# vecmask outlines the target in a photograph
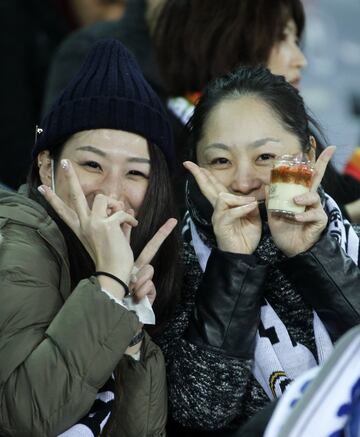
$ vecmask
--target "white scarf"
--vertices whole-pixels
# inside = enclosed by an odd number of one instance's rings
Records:
[[[261,308],[261,322],[264,332],[270,328],[275,332],[278,340],[272,344],[270,336],[261,335],[257,330],[253,370],[253,374],[271,400],[282,394],[288,384],[295,378],[309,369],[317,365],[316,359],[308,348],[298,342],[294,347],[286,328],[267,300]],[[342,248],[353,260],[357,265],[359,249],[359,240],[355,232],[347,221],[343,220],[341,212],[333,199],[325,194],[325,208],[328,212],[329,217],[328,234],[337,239]],[[333,348],[329,335],[315,311],[313,311],[313,327],[318,358],[321,364],[331,353]],[[189,219],[193,245],[201,268],[205,272],[206,265],[212,250],[201,240],[194,223]]]

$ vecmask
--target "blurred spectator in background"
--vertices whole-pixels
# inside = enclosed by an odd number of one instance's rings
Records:
[[[126,0],[69,0],[69,5],[80,28],[81,27],[87,26],[99,21],[112,20],[118,19],[123,15],[125,8]]]
[[[135,56],[146,79],[159,94],[161,90],[161,84],[153,55],[152,45],[150,35],[150,30],[156,20],[158,10],[164,0],[131,0],[127,2],[125,13],[122,18],[115,21],[103,21],[84,28],[72,34],[62,43],[53,60],[47,81],[44,101],[43,112],[47,111],[55,98],[59,95],[79,68],[89,50],[96,41],[102,38],[114,38],[119,40],[129,48]]]
[[[55,48],[63,38],[67,31],[66,19],[57,11],[55,2],[39,0],[1,0],[0,5],[0,49],[1,55],[0,86],[0,143],[3,157],[0,161],[0,181],[9,186],[15,188],[24,180],[31,160],[30,155],[34,140],[35,125],[39,117],[43,93],[43,85],[46,77],[48,65]]]

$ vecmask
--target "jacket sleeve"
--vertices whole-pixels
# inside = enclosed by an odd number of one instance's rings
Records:
[[[324,235],[311,249],[294,257],[286,259],[280,266],[282,270],[308,303],[313,307],[326,327],[331,337],[335,341],[351,328],[360,323],[360,270],[350,257],[346,255],[336,240],[328,235]]]
[[[167,364],[170,412],[173,418],[184,426],[208,430],[222,428],[232,422],[239,413],[251,372],[255,336],[259,321],[263,289],[266,272],[266,267],[258,264],[250,265],[244,261],[244,256],[213,250],[197,291],[193,290],[196,279],[193,274],[194,267],[188,264],[185,277],[183,302],[177,316],[163,336],[161,343]]]
[[[59,292],[59,265],[50,249],[36,232],[23,226],[8,225],[5,230],[0,252],[0,424],[1,434],[17,437],[37,437],[58,435],[86,414],[94,401],[98,390],[110,376],[138,328],[138,318],[118,304],[101,291],[97,279],[93,278],[82,280],[64,303]]]
[[[113,422],[114,432],[110,426],[110,429],[104,431],[104,435],[134,437],[165,437],[166,433],[165,429],[167,420],[167,399],[166,378],[164,358],[160,348],[152,342],[149,336],[146,333],[141,348],[141,357],[138,362],[128,355],[124,355],[117,369],[117,373],[116,378],[120,378],[120,384],[121,392],[117,394],[113,410],[114,414]]]

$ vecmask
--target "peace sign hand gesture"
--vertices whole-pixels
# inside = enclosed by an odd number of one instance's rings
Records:
[[[173,218],[169,218],[160,228],[152,238],[146,245],[135,262],[132,271],[129,288],[135,300],[139,301],[147,296],[151,304],[152,305],[156,297],[156,289],[153,282],[154,268],[150,263],[159,250],[163,243],[173,230],[177,224],[177,220]]]
[[[77,236],[93,260],[97,270],[111,273],[127,283],[134,263],[133,254],[129,241],[123,230],[126,225],[128,229],[139,224],[133,215],[125,211],[123,202],[115,200],[102,194],[96,195],[90,209],[76,173],[69,160],[62,160],[60,171],[64,172],[65,181],[67,182],[66,203],[48,187],[43,185],[39,187],[39,190],[64,222],[68,225]]]
[[[261,236],[261,220],[257,203],[255,197],[249,197],[239,196],[232,194],[206,169],[201,167],[187,160],[184,164],[185,168],[190,171],[196,180],[201,191],[215,209],[212,218],[212,223],[218,246],[221,250],[235,253],[252,254],[258,246]]]
[[[97,271],[105,271],[113,274],[121,279],[126,283],[129,283],[132,271],[136,271],[136,278],[130,283],[130,289],[138,301],[147,294],[151,303],[155,300],[156,292],[152,279],[154,271],[150,263],[160,248],[162,244],[177,224],[177,219],[169,219],[157,232],[144,248],[135,263],[130,243],[131,231],[138,223],[134,216],[134,210],[125,211],[123,202],[115,200],[99,193],[95,198],[91,210],[89,207],[78,178],[69,160],[62,160],[61,165],[68,188],[67,198],[70,200],[66,203],[48,187],[43,185],[38,188],[60,217],[73,231],[78,237],[93,260]]]
[[[268,215],[268,223],[274,241],[277,247],[287,256],[294,256],[309,249],[319,240],[320,236],[327,224],[328,218],[321,204],[320,197],[316,191],[319,186],[323,177],[328,164],[336,149],[336,146],[329,146],[319,156],[315,164],[315,170],[311,188],[309,192],[294,198],[294,202],[298,205],[302,205],[306,207],[305,212],[300,214],[296,214],[293,219],[286,218],[270,213]]]

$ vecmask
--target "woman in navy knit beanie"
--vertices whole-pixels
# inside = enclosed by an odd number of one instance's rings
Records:
[[[32,166],[27,184],[17,194],[0,191],[0,324],[1,328],[0,343],[0,435],[13,436],[146,436],[164,435],[167,405],[164,361],[160,350],[143,329],[143,324],[150,324],[152,333],[160,331],[175,303],[178,239],[175,227],[177,222],[169,174],[174,159],[171,129],[159,99],[144,79],[132,55],[117,40],[103,40],[94,46],[78,74],[62,93],[37,130]]]

